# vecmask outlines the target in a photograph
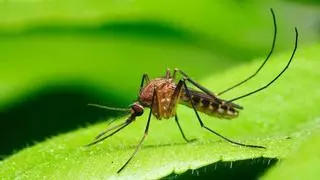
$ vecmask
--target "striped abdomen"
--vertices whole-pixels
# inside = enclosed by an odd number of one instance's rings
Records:
[[[206,114],[210,116],[214,116],[220,118],[231,119],[237,117],[239,113],[238,109],[241,109],[241,107],[235,104],[231,103],[226,103],[222,100],[217,98],[213,98],[210,96],[204,93],[192,90],[190,90],[191,98],[197,110]],[[181,92],[180,102],[178,102],[182,104],[192,108],[192,105],[190,99],[184,91],[182,94]]]

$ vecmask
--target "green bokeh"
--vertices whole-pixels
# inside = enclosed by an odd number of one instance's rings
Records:
[[[122,114],[87,107],[86,103],[97,103],[112,106],[124,107],[135,100],[142,73],[148,72],[151,77],[163,76],[166,68],[181,68],[196,79],[203,79],[214,74],[223,73],[231,68],[235,69],[248,62],[266,55],[271,45],[273,27],[269,8],[273,7],[277,15],[279,29],[276,53],[290,49],[293,44],[293,26],[298,26],[301,35],[300,47],[319,41],[319,12],[317,4],[305,4],[301,1],[258,1],[249,0],[243,1],[229,0],[169,1],[125,0],[121,1],[27,0],[16,1],[12,0],[0,0],[0,137],[2,143],[0,154],[5,157],[22,148],[57,134],[69,131]],[[221,89],[231,84],[224,84],[215,86]],[[238,79],[236,76],[229,79]]]

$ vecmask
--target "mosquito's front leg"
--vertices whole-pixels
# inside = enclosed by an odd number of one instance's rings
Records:
[[[136,154],[140,148],[142,144],[148,133],[150,121],[151,120],[152,110],[154,106],[155,98],[156,94],[156,90],[155,88],[153,94],[152,98],[152,102],[150,108],[149,116],[148,117],[147,124],[145,129],[144,134],[140,141],[135,150],[128,160],[127,159],[126,163],[116,172],[119,173],[126,167]]]

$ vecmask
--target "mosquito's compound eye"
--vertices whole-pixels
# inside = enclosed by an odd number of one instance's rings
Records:
[[[139,105],[141,104],[134,103],[131,107],[134,112],[136,116],[141,116],[143,114],[144,110],[143,106]]]

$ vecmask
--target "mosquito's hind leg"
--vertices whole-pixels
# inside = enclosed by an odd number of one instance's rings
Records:
[[[204,128],[212,133],[229,142],[233,144],[242,146],[246,147],[257,148],[261,148],[266,149],[265,147],[257,145],[252,145],[240,143],[232,140],[220,134],[206,126],[202,121],[194,104],[192,100],[190,101],[193,109],[200,124],[202,128]],[[183,85],[185,89],[187,96],[191,98],[190,92],[185,82],[185,79],[179,81],[184,83],[183,84]]]
[[[272,8],[270,10],[272,15],[274,28],[274,32],[272,44],[271,48],[266,58],[255,72],[251,75],[243,80],[232,86],[218,93],[219,96],[239,86],[245,83],[257,75],[259,72],[264,66],[271,56],[273,52],[275,45],[276,38],[277,34],[277,28],[276,17],[274,12]]]
[[[291,54],[291,56],[289,60],[286,65],[279,74],[268,83],[265,85],[261,87],[243,95],[237,97],[227,101],[227,103],[228,103],[244,98],[261,91],[267,88],[277,80],[288,68],[292,61],[294,57],[298,46],[298,42],[299,36],[297,28],[296,27],[294,28],[295,32],[295,39],[294,48]]]

